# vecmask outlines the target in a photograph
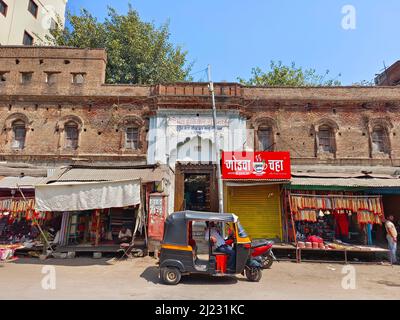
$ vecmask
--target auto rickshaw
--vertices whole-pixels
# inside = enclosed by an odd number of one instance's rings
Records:
[[[159,267],[160,269],[160,278],[162,282],[168,285],[175,285],[179,283],[182,275],[199,274],[207,274],[213,276],[233,276],[237,274],[245,275],[249,281],[257,282],[261,279],[262,273],[262,264],[256,259],[252,258],[251,253],[251,241],[239,221],[237,216],[233,214],[210,213],[191,211],[183,211],[174,213],[167,217],[165,223],[163,240],[161,244]],[[228,224],[231,231],[230,242],[235,252],[235,271],[227,272],[227,254],[214,251],[211,241],[208,241],[208,259],[200,259],[197,254],[196,244],[192,234],[192,228],[193,222],[210,222]]]

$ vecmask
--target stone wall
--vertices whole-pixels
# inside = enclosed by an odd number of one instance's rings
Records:
[[[154,86],[120,85],[104,84],[107,54],[101,49],[83,49],[40,47],[0,47],[0,73],[4,81],[0,81],[0,161],[54,164],[69,163],[77,158],[94,162],[146,163],[148,120],[160,109],[212,109],[207,83],[188,83],[162,84]],[[290,150],[294,164],[375,165],[400,165],[400,121],[398,116],[400,109],[400,87],[266,88],[245,87],[235,83],[215,83],[217,108],[227,110],[239,110],[240,114],[248,119],[248,128],[256,130],[265,125],[273,127],[274,150]],[[334,154],[326,154],[318,151],[316,136],[320,127],[327,124],[332,128],[335,147]],[[371,146],[371,136],[373,128],[378,125],[386,130],[390,151],[386,154],[373,152]],[[64,148],[64,124],[71,120],[79,124],[79,146],[75,151]],[[17,120],[25,121],[27,130],[25,146],[21,151],[11,147],[13,137],[12,124]],[[138,150],[126,150],[124,145],[126,123],[133,123],[139,127],[140,141]],[[73,76],[76,72],[84,75],[84,82],[80,84],[72,83]],[[22,73],[32,72],[32,80],[22,84]],[[52,83],[46,83],[48,73],[56,73]]]

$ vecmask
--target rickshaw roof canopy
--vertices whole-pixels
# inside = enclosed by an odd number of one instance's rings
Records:
[[[172,216],[176,219],[194,220],[199,221],[205,221],[226,222],[233,222],[237,221],[237,217],[233,214],[227,213],[205,212],[195,211],[191,211],[187,210],[187,211],[176,212],[171,215]]]
[[[164,238],[163,243],[166,243],[180,245],[188,243],[187,222],[192,221],[203,221],[226,222],[226,223],[233,222],[237,222],[238,219],[236,215],[227,213],[200,212],[198,211],[182,211],[180,212],[176,212],[168,216],[165,222]]]

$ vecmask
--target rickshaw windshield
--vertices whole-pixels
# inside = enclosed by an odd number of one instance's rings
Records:
[[[245,230],[242,226],[240,222],[238,220],[237,223],[238,234],[241,238],[245,238],[248,237],[248,236]]]

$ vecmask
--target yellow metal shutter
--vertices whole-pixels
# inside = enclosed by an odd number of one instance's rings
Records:
[[[282,226],[281,221],[280,198],[279,185],[260,185],[256,186],[248,186],[228,187],[228,212],[236,214],[239,218],[241,223],[251,238],[278,238],[282,239]]]

